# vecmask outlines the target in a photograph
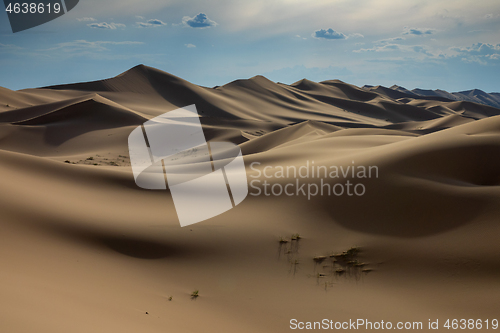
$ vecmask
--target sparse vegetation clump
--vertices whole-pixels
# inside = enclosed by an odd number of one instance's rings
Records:
[[[312,259],[316,262],[319,263],[325,260],[326,258],[326,256],[316,256]]]
[[[366,263],[360,262],[356,260],[353,264],[354,267],[363,267],[367,265]]]
[[[355,257],[359,254],[360,250],[360,248],[358,247],[351,247],[351,248],[347,250],[342,252],[343,253],[335,254],[331,255],[331,257],[339,258],[344,260],[345,261],[349,261],[354,260]]]
[[[315,273],[315,277],[331,276],[337,278],[341,276],[353,278],[357,279],[361,278],[362,274],[367,274],[374,270],[368,266],[369,264],[359,260],[359,255],[362,250],[358,247],[352,247],[342,252],[338,253],[333,252],[327,256],[317,256],[313,257],[315,264],[315,270],[317,269],[318,265],[324,261],[321,267],[322,269]],[[328,258],[330,260],[325,261]]]
[[[347,255],[353,257],[359,254],[360,251],[359,247],[351,247],[351,248],[344,252]]]
[[[199,290],[194,290],[191,294],[191,298],[195,299],[199,297]]]
[[[314,264],[314,274],[307,276],[316,278],[319,286],[319,279],[322,278],[328,280],[324,283],[326,291],[329,286],[333,286],[336,282],[331,281],[334,279],[338,280],[341,277],[348,279],[351,278],[358,280],[373,270],[368,263],[362,262],[360,259],[361,248],[357,246],[352,246],[346,250],[339,252],[331,252],[325,255],[317,255],[312,257]],[[302,243],[298,241],[302,238],[298,233],[294,233],[288,238],[281,236],[278,240],[279,244],[278,253],[278,258],[284,254],[289,264],[289,274],[296,275],[299,265],[299,248]]]

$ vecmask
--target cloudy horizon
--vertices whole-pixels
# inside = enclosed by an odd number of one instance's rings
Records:
[[[471,1],[373,1],[293,1],[289,0],[244,2],[221,0],[208,2],[194,1],[166,1],[152,0],[139,2],[111,0],[104,1],[82,0],[75,9],[55,20],[29,30],[13,34],[4,10],[0,25],[0,86],[12,89],[18,89],[101,79],[114,76],[140,63],[160,69],[199,85],[210,86],[221,85],[237,79],[263,75],[272,80],[290,84],[303,78],[315,81],[334,79],[357,85],[399,85],[411,89],[417,88],[459,91],[477,88],[489,92],[500,92],[497,81],[500,66],[500,2],[483,1],[480,6]]]

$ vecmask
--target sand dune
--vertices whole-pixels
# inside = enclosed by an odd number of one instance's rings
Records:
[[[313,121],[305,121],[300,123],[288,126],[278,130],[274,131],[262,136],[253,138],[250,140],[241,144],[241,149],[245,155],[266,151],[285,144],[288,145],[292,145],[303,140],[314,139],[322,136],[326,134],[340,130],[340,127],[319,122]]]
[[[94,120],[98,119],[98,124],[109,123],[116,127],[141,124],[148,119],[139,115],[132,110],[125,108],[96,94],[89,97],[62,101],[64,102],[46,104],[39,107],[32,107],[3,113],[7,119],[0,119],[0,121],[6,122],[10,122],[17,125],[29,125],[33,126],[42,125],[52,126],[61,123],[85,123],[89,120]]]
[[[478,89],[474,89],[466,91],[456,92],[450,93],[440,89],[433,90],[419,89],[419,88],[411,90],[395,85],[389,88],[381,86],[364,86],[365,89],[370,90],[376,90],[386,95],[391,96],[394,98],[402,98],[406,97],[426,99],[442,101],[467,101],[490,106],[498,108],[500,105],[499,93],[487,93]]]
[[[314,82],[304,79],[288,86],[259,76],[213,88],[198,86],[156,69],[141,65],[107,80],[16,91],[0,88],[0,202],[2,230],[0,288],[2,299],[0,322],[1,332],[290,332],[290,319],[302,321],[365,319],[373,321],[422,321],[425,329],[429,319],[494,319],[498,314],[500,262],[498,241],[500,204],[500,109],[467,101],[452,101],[441,96],[428,98],[399,88],[369,87],[361,88],[336,80]],[[232,141],[243,150],[250,195],[239,205],[226,213],[188,227],[180,228],[170,192],[142,190],[134,184],[126,140],[133,128],[162,113],[195,103],[208,141]],[[321,176],[295,177],[291,174],[279,174],[279,169],[310,170],[319,166],[345,173],[344,177]],[[364,187],[364,195],[312,195],[311,190],[347,188],[346,182]],[[351,264],[333,263],[331,255],[355,247],[361,250]],[[359,177],[357,166],[376,167],[377,177]],[[271,191],[292,183],[294,195],[276,195]],[[304,195],[296,187],[296,180],[305,185]],[[189,297],[194,290],[200,290],[198,299]],[[295,232],[302,236],[298,241],[290,238]]]

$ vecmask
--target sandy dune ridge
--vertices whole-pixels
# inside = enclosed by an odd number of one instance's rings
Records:
[[[201,87],[156,69],[140,65],[107,80],[16,91],[0,88],[0,200],[2,233],[0,283],[1,307],[0,332],[289,332],[291,318],[301,321],[365,319],[373,321],[422,321],[425,330],[429,318],[442,324],[448,319],[500,319],[500,266],[498,237],[500,229],[500,109],[468,101],[452,101],[441,96],[428,97],[383,87],[358,87],[336,80],[314,82],[304,79],[288,86],[259,76],[213,88]],[[157,115],[195,103],[208,141],[232,141],[242,148],[249,182],[261,188],[264,180],[279,187],[297,180],[290,177],[265,179],[264,166],[301,166],[307,163],[328,166],[378,166],[378,178],[310,178],[300,180],[308,184],[363,183],[365,195],[315,195],[309,199],[301,195],[257,195],[252,187],[246,201],[224,214],[186,228],[180,228],[169,191],[144,191],[134,184],[126,140],[131,130]],[[359,253],[350,265],[330,256],[356,246]],[[191,299],[192,291],[199,290],[199,297]],[[291,239],[298,232],[301,239]]]

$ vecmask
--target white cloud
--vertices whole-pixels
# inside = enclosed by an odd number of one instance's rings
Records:
[[[484,15],[490,13],[494,15],[499,13],[499,0],[486,0],[475,3],[469,0],[416,1],[368,0],[364,1],[362,7],[354,1],[319,0],[321,1],[299,0],[270,1],[266,0],[242,1],[214,0],[209,2],[209,6],[200,1],[158,0],[148,0],[146,7],[142,1],[106,0],[106,6],[102,6],[102,0],[86,0],[87,6],[79,7],[79,17],[96,17],[95,8],[99,8],[99,17],[115,17],[115,21],[127,23],[126,19],[133,18],[137,15],[145,17],[158,17],[159,13],[167,15],[180,12],[194,15],[201,11],[217,22],[220,27],[236,34],[244,32],[255,37],[267,37],[284,35],[307,34],[322,27],[334,27],[343,32],[360,32],[367,38],[381,39],[386,35],[400,35],[403,26],[422,28],[430,27],[442,31],[450,32],[461,22],[467,26],[469,30],[475,29],[475,25],[485,24]],[[147,22],[143,19],[134,19],[133,23],[137,22]],[[461,18],[459,22],[454,18]],[[198,12],[192,11],[200,8]],[[179,18],[178,23],[183,24]],[[169,16],[168,21],[172,20]]]
[[[354,34],[350,34],[349,33],[348,38],[364,38],[364,35],[363,35],[359,33],[352,33]]]
[[[97,20],[91,17],[83,17],[81,18],[77,18],[78,21],[83,22],[93,22]]]
[[[466,52],[470,53],[481,54],[483,55],[491,53],[491,52],[500,53],[500,44],[495,44],[497,45],[486,43],[476,43],[469,47],[453,48],[456,50],[462,52]]]
[[[492,61],[500,60],[500,44],[477,43],[467,47],[459,47],[449,48],[454,51],[459,55],[462,56],[461,60],[468,63],[478,63],[482,65],[488,65],[488,60]]]
[[[421,59],[443,59],[458,58],[467,63],[477,63],[482,65],[486,65],[490,62],[500,60],[500,44],[477,43],[466,47],[450,47],[443,49],[439,49],[435,47],[431,47],[426,45],[403,45],[388,41],[387,39],[374,42],[375,46],[371,48],[363,48],[352,51],[357,53],[374,52],[380,53],[383,52],[401,52],[414,55],[412,56]],[[396,39],[389,39],[393,41]]]
[[[199,14],[193,17],[185,16],[183,17],[182,22],[185,26],[188,26],[194,28],[202,28],[200,29],[213,27],[219,24],[215,23],[217,22],[210,20],[207,15],[203,13],[199,13]]]
[[[118,28],[125,28],[126,26],[125,24],[117,23],[109,23],[104,22],[100,23],[95,23],[87,24],[88,26],[92,28],[105,29],[109,29],[114,30]]]
[[[122,50],[118,53],[114,52],[113,48],[117,47],[126,48],[144,44],[143,42],[133,41],[98,41],[74,40],[74,41],[55,44],[51,47],[43,49],[28,49],[14,45],[4,44],[0,44],[0,53],[8,53],[35,59],[55,59],[79,57],[84,57],[96,59],[106,59],[111,60],[137,58],[144,59],[151,55],[145,54],[127,53]]]
[[[306,37],[302,37],[299,35],[295,35],[295,37],[300,39],[307,40],[307,38]]]
[[[324,39],[337,40],[346,39],[347,37],[346,35],[340,32],[338,32],[330,28],[326,30],[325,29],[321,29],[313,32],[311,37],[318,39]]]
[[[431,29],[425,28],[426,29],[420,28],[413,28],[405,27],[402,34],[405,35],[413,35],[422,36],[434,34],[436,31],[435,29]]]
[[[0,43],[0,51],[14,51],[23,49],[22,47],[11,44],[4,44]]]
[[[192,44],[183,44],[188,48],[196,48],[196,45]]]
[[[381,45],[378,45],[371,48],[364,48],[356,50],[352,51],[356,53],[369,52],[389,52],[401,50],[403,49],[401,45],[397,44],[385,44]]]
[[[413,53],[416,57],[423,59],[424,58],[432,58],[432,59],[448,57],[445,53],[431,49],[429,46],[423,45],[403,45],[395,43],[380,43],[371,48],[364,48],[352,51],[357,53],[372,52],[401,52],[411,54]]]
[[[482,60],[478,57],[475,56],[471,57],[465,57],[461,59],[463,62],[470,63],[477,63],[481,65],[487,65],[487,62],[483,60]]]
[[[111,41],[92,41],[80,40],[76,40],[71,42],[66,42],[60,43],[53,47],[48,49],[38,50],[41,51],[56,51],[67,53],[77,53],[87,51],[96,51],[100,52],[109,50],[105,45],[139,45],[144,44],[143,42],[129,41],[123,41],[119,42]]]
[[[347,35],[329,28],[330,29],[322,29],[314,31],[311,36],[314,38],[319,39],[339,40],[343,39],[354,38],[364,38],[364,35],[363,35],[359,33],[354,33]]]
[[[389,38],[375,41],[372,43],[379,44],[392,44],[396,42],[405,40],[405,38],[403,37],[391,37],[393,38]]]
[[[158,27],[162,26],[167,25],[166,23],[158,19],[150,19],[146,22],[137,22],[136,24],[140,27]]]

